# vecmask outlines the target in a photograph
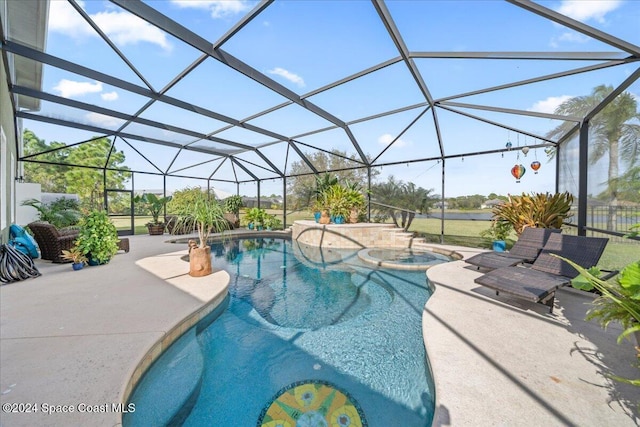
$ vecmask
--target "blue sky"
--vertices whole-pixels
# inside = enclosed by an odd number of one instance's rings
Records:
[[[221,48],[301,96],[328,84],[399,55],[370,1],[276,1]],[[501,1],[412,1],[387,1],[387,7],[410,52],[449,51],[618,52],[615,48]],[[446,111],[437,111],[446,155],[503,148],[508,140],[513,143],[513,152],[446,160],[447,196],[554,190],[555,168],[541,149],[530,151],[526,158],[516,147],[540,143],[536,138],[508,131]],[[160,89],[200,56],[200,52],[112,4],[101,1],[77,2],[130,60],[156,91]],[[434,98],[438,98],[595,64],[587,61],[530,61],[415,59],[416,64]],[[168,95],[241,120],[287,100],[210,58],[168,91]],[[401,62],[307,99],[345,122],[426,101],[405,65]],[[129,68],[65,0],[51,1],[47,52],[143,87],[145,83]],[[560,79],[462,98],[459,102],[552,113],[557,105],[573,96],[586,95],[598,84],[618,85],[637,68],[622,66]],[[430,111],[397,140],[399,133],[420,114],[421,108],[349,126],[367,154],[375,157],[395,138],[395,144],[381,156],[379,162],[397,162],[437,156],[439,152],[432,115]],[[150,5],[213,44],[257,3],[238,1],[186,1],[147,1]],[[640,1],[547,1],[539,3],[628,42],[640,45]],[[46,65],[43,91],[132,115],[147,102],[145,97]],[[357,153],[343,131],[335,130],[309,136],[299,136],[332,123],[298,106],[292,105],[248,122],[326,149],[337,148],[352,154]],[[204,164],[183,171],[205,177],[220,163],[219,157],[186,152],[171,163],[176,150],[129,141],[142,154],[163,169],[177,170],[196,163]],[[144,118],[205,133],[224,128],[225,123],[158,102],[140,115]],[[441,193],[441,167],[435,161],[382,167],[380,177],[391,175]],[[120,119],[42,102],[41,114],[116,129],[123,123]],[[535,135],[544,135],[559,123],[553,120],[474,110],[465,110],[491,120],[500,121]],[[90,138],[94,133],[64,129],[34,121],[25,121],[24,125],[46,141],[78,142]],[[253,146],[273,142],[271,137],[241,129],[219,132],[215,136]],[[124,131],[199,145],[192,138],[134,123]],[[264,149],[265,156],[284,171],[287,146],[279,143]],[[119,143],[133,169],[156,171],[133,148]],[[162,188],[162,177],[136,176],[136,188]],[[262,194],[282,193],[282,182],[266,180],[262,185]],[[599,164],[589,181],[594,193],[603,179],[606,168]],[[529,169],[520,183],[516,183],[509,170],[517,162]],[[251,152],[237,155],[246,161],[267,166]],[[170,190],[195,183],[169,178]],[[219,170],[224,178],[233,179],[234,171],[225,163]],[[537,158],[543,166],[535,175],[528,165]],[[255,184],[241,186],[241,194],[255,194]],[[225,191],[236,193],[235,184],[213,184]],[[256,174],[264,179],[273,175],[259,168]],[[636,82],[628,91],[640,95],[640,85]],[[222,145],[207,142],[208,147],[222,149]],[[236,170],[240,179],[248,177],[243,171]],[[288,163],[299,159],[291,152]]]

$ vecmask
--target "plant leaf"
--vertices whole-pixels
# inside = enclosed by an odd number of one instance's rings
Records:
[[[637,261],[626,266],[621,272],[618,280],[621,286],[629,291],[632,295],[632,299],[640,300],[640,261]]]

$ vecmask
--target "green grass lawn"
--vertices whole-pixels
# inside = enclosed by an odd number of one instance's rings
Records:
[[[151,221],[152,217],[150,216],[136,216],[134,219],[134,235],[143,234],[148,234],[146,224]],[[111,217],[112,220],[117,230],[130,230],[130,217]]]
[[[444,238],[445,244],[473,247],[490,248],[490,242],[480,237],[480,232],[490,227],[490,221],[458,220],[445,221]],[[625,266],[640,259],[640,242],[603,235],[600,237],[609,237],[610,240],[600,261],[599,267],[609,270],[620,270]],[[440,233],[441,223],[439,219],[425,218],[416,218],[412,224],[409,231],[415,232],[429,242],[440,243]],[[308,211],[287,212],[287,222],[289,226],[296,220],[313,219],[313,213]],[[150,221],[151,216],[136,216],[135,221],[135,234],[147,234],[146,223]],[[129,218],[113,217],[113,221],[117,229],[129,229],[130,225]],[[511,247],[517,238],[513,232],[507,241],[507,248]],[[268,213],[275,214],[282,220],[282,211],[267,209]]]

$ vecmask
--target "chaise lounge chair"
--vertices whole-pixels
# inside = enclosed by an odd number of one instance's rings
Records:
[[[566,235],[555,233],[551,233],[545,246],[530,268],[519,266],[502,267],[489,272],[475,279],[476,283],[495,290],[497,295],[501,292],[505,294],[530,301],[547,305],[552,314],[553,310],[556,290],[568,283],[580,273],[566,262],[550,254],[556,254],[571,260],[582,267],[587,268],[597,265],[608,241],[608,238],[600,238]]]
[[[465,260],[465,262],[474,265],[479,269],[495,269],[503,267],[512,266],[523,263],[533,263],[544,246],[552,233],[559,233],[561,229],[555,229],[527,227],[521,234],[518,239],[509,252],[484,252]]]

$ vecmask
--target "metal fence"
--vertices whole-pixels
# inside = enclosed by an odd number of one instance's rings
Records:
[[[640,224],[640,207],[630,206],[599,205],[597,206],[588,206],[587,213],[587,235],[597,237],[608,237],[614,241],[625,243],[638,244],[637,240],[625,239],[623,236],[629,233],[634,225]],[[576,213],[574,210],[574,216],[567,222],[572,225],[576,225]]]

